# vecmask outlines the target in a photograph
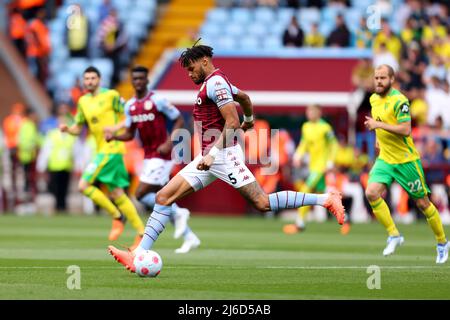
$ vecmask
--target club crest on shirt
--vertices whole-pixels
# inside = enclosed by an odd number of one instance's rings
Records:
[[[134,111],[136,108],[133,104],[130,108],[131,111]]]
[[[404,104],[401,109],[402,113],[408,113],[409,112],[409,108],[407,104]]]
[[[153,103],[151,101],[147,100],[144,105],[144,109],[147,110],[151,110],[153,106]]]

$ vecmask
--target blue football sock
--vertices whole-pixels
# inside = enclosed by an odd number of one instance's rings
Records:
[[[162,232],[164,230],[165,226],[169,220],[171,215],[171,206],[164,206],[157,204],[155,204],[153,212],[149,218],[146,226],[144,235],[140,243],[139,247],[142,249],[147,250],[151,249],[154,243]]]
[[[270,207],[272,211],[277,211],[281,209],[291,209],[298,208],[303,206],[318,205],[324,205],[325,201],[328,196],[327,194],[316,194],[306,193],[291,191],[283,191],[275,193],[269,194],[269,199]]]

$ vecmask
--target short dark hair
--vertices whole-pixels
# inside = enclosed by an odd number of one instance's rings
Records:
[[[91,73],[92,72],[97,74],[99,78],[101,77],[101,73],[100,72],[97,68],[93,66],[90,66],[86,68],[83,74],[87,73]]]
[[[189,65],[189,64],[198,60],[205,57],[211,58],[213,55],[213,48],[209,46],[205,45],[196,45],[196,44],[200,39],[190,48],[188,48],[184,51],[182,53],[179,59],[180,64],[184,67],[190,66]]]
[[[143,66],[139,66],[141,65],[137,66],[136,66],[131,69],[131,73],[138,72],[142,72],[148,75],[149,71],[149,69]]]

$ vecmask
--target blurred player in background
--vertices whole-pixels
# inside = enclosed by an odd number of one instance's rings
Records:
[[[172,132],[183,127],[184,121],[180,111],[166,99],[148,89],[148,68],[138,66],[133,68],[131,72],[132,84],[136,95],[125,104],[125,110],[126,120],[115,127],[108,127],[104,128],[106,141],[126,141],[134,139],[137,129],[145,154],[142,173],[139,178],[140,182],[136,192],[137,199],[147,207],[153,209],[157,193],[169,181],[174,162],[171,158],[172,145],[171,134],[167,134],[166,119],[174,121]],[[174,252],[178,253],[186,253],[200,245],[200,240],[186,224],[190,213],[187,209],[178,207],[174,202],[171,207],[170,220],[175,226],[174,238],[178,239],[183,234],[184,244]],[[116,135],[117,131],[126,128],[124,133]]]
[[[411,123],[410,108],[408,100],[402,93],[392,87],[394,80],[394,71],[392,67],[387,65],[381,65],[375,69],[374,79],[375,83],[375,93],[371,96],[370,101],[372,108],[372,117],[366,117],[365,126],[370,130],[375,130],[377,143],[380,153],[370,173],[366,194],[373,212],[379,221],[386,229],[388,233],[387,245],[383,252],[384,257],[393,254],[396,248],[404,242],[404,238],[399,232],[392,218],[388,207],[382,196],[393,181],[397,181],[413,200],[426,217],[427,221],[435,235],[437,242],[437,252],[436,263],[440,264],[445,262],[448,258],[449,243],[446,238],[438,210],[430,201],[428,195],[431,191],[426,184],[419,154],[415,147],[411,134]]]
[[[226,76],[220,70],[215,68],[212,61],[213,49],[205,45],[195,45],[184,51],[179,59],[180,63],[194,83],[201,86],[196,101],[193,112],[194,119],[199,130],[202,143],[202,153],[186,166],[157,193],[154,210],[148,221],[143,239],[138,247],[132,252],[119,250],[113,246],[109,246],[109,251],[117,261],[134,273],[135,269],[133,261],[135,255],[151,248],[163,230],[170,217],[173,203],[182,198],[207,186],[218,178],[232,186],[257,209],[262,212],[275,211],[285,208],[296,208],[306,205],[321,205],[331,211],[341,225],[343,224],[345,214],[340,195],[335,192],[328,194],[310,194],[287,191],[278,192],[268,195],[263,191],[246,165],[241,146],[236,143],[236,131],[240,128],[244,131],[252,128],[254,120],[252,103],[248,95],[231,84]],[[240,125],[239,119],[234,100],[239,102],[244,112],[244,122]],[[213,131],[220,134],[213,139],[210,135],[214,135]]]
[[[124,106],[117,91],[100,87],[101,76],[98,69],[92,66],[85,69],[83,76],[84,86],[88,93],[79,98],[77,114],[75,116],[75,123],[69,127],[65,124],[60,124],[60,131],[79,136],[85,124],[96,139],[97,153],[95,157],[84,171],[78,186],[79,190],[96,204],[106,210],[113,218],[112,228],[108,238],[110,241],[117,240],[124,228],[125,216],[129,221],[138,234],[134,243],[139,243],[144,232],[144,225],[134,205],[122,189],[129,185],[129,178],[122,158],[125,151],[124,143],[118,141],[106,142],[103,131],[105,127],[118,124],[120,118],[123,118]],[[93,185],[97,181],[103,183],[108,187],[113,202],[99,189]]]
[[[301,139],[293,158],[293,166],[297,168],[303,165],[306,153],[309,155],[309,175],[306,181],[302,186],[299,191],[307,193],[312,192],[324,193],[326,189],[325,175],[327,171],[333,168],[338,144],[332,128],[326,121],[321,118],[321,108],[317,105],[312,105],[307,108],[306,113],[308,121],[303,124],[301,131]],[[309,205],[298,208],[298,214],[294,224],[289,224],[284,226],[283,231],[287,234],[294,234],[305,230],[305,221],[310,209]]]

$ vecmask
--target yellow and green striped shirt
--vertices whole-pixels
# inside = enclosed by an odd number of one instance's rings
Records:
[[[301,130],[302,134],[300,144],[295,152],[302,156],[308,152],[310,158],[309,165],[310,172],[311,171],[322,173],[326,171],[327,161],[333,161],[337,150],[337,141],[332,128],[331,125],[322,119],[318,120],[320,121],[314,122],[308,121],[304,123]]]
[[[83,95],[79,100],[77,113],[75,116],[75,122],[78,124],[87,124],[88,127],[91,133],[95,138],[97,147],[97,153],[110,154],[121,154],[125,153],[124,143],[119,141],[112,141],[108,143],[104,138],[103,127],[110,126],[118,124],[124,117],[124,104],[119,94],[116,90],[112,90],[101,88],[98,94],[94,96],[90,93]]]
[[[391,89],[389,93],[384,97],[381,96],[375,93],[370,97],[371,110],[373,119],[389,124],[394,125],[404,122],[411,121],[409,101],[402,93],[395,89]],[[420,158],[419,154],[415,147],[411,136],[406,137],[401,135],[392,133],[382,129],[376,129],[376,136],[380,150],[379,158],[390,164],[397,164],[404,163],[416,160]]]

